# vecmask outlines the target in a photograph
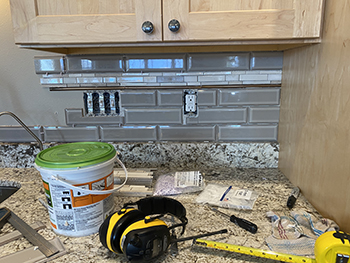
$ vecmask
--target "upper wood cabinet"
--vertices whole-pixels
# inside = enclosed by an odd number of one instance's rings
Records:
[[[15,42],[19,44],[38,44],[89,43],[113,43],[147,41],[162,41],[161,0],[10,0],[11,9],[15,38]],[[142,31],[141,27],[144,21],[151,21],[154,25],[154,30],[152,34],[147,34]]]
[[[298,40],[302,41],[320,38],[323,5],[325,0],[172,0],[10,0],[15,39],[16,44],[33,45],[93,44],[150,43],[179,43],[183,45],[206,41],[267,41],[272,43],[277,40]],[[177,32],[170,31],[168,27],[169,21],[176,19],[181,27]],[[149,34],[142,31],[142,24],[149,20],[153,25],[153,32]]]
[[[199,41],[224,40],[248,40],[279,39],[319,38],[321,30],[321,22],[323,7],[323,0],[215,0],[163,0],[163,9],[164,41],[182,40]],[[175,34],[169,31],[165,26],[171,18],[181,21],[181,30]]]

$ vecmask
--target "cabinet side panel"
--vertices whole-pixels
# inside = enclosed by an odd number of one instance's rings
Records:
[[[323,30],[323,40],[321,44],[292,50],[285,52],[282,82],[279,134],[280,151],[279,168],[294,184],[300,187],[304,195],[323,216],[335,220],[343,231],[350,232],[350,195],[349,188],[350,178],[349,174],[350,168],[349,158],[350,154],[350,124],[349,120],[350,104],[350,94],[348,89],[350,81],[350,50],[347,43],[350,38],[348,27],[350,20],[348,15],[349,3],[345,1],[328,1],[325,12],[325,26]]]

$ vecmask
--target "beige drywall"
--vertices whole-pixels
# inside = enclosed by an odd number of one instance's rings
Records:
[[[25,49],[21,49],[14,44],[9,0],[0,0],[0,95],[0,112],[5,111],[11,111],[18,115],[27,125],[39,125],[60,126],[65,125],[64,116],[64,109],[75,107],[81,108],[83,104],[81,92],[51,92],[40,84],[40,76],[35,74],[34,65],[34,56],[40,56],[53,55],[50,53]],[[0,125],[14,125],[18,124],[8,116],[0,116]]]

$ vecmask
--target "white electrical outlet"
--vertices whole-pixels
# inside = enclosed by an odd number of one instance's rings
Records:
[[[185,111],[188,112],[196,112],[197,104],[196,99],[196,95],[194,95],[186,94],[185,97]]]

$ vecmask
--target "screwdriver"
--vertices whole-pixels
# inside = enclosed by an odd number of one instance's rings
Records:
[[[257,232],[257,225],[247,220],[237,217],[233,215],[231,215],[231,216],[224,213],[215,208],[211,207],[210,207],[212,211],[214,211],[223,215],[226,217],[229,217],[230,221],[234,223],[240,227],[254,234]]]

